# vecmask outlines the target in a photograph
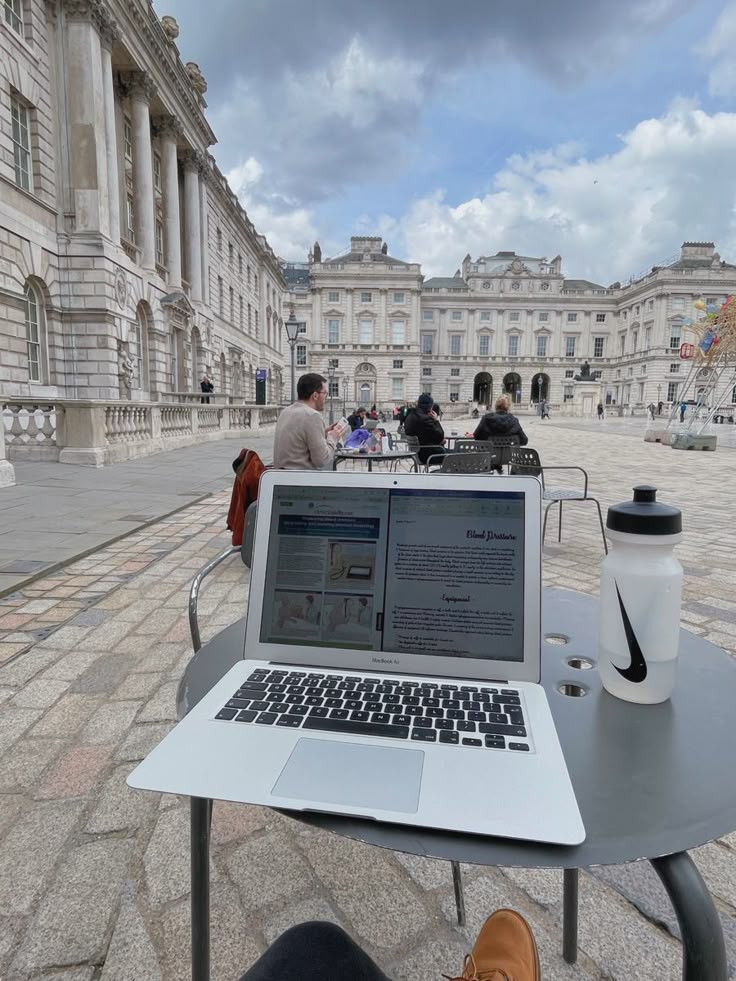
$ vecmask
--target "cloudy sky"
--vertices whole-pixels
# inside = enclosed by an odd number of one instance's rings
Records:
[[[208,118],[220,142],[212,151],[257,226],[284,258],[302,260],[316,238],[327,255],[343,250],[353,233],[383,234],[393,255],[422,263],[425,275],[452,275],[468,251],[474,256],[508,249],[537,256],[562,254],[565,275],[608,282],[625,278],[675,253],[684,239],[714,239],[722,255],[736,262],[736,0],[533,0],[466,0],[456,5],[443,0],[211,0],[156,0],[158,14],[173,14],[179,22],[181,57],[198,62],[208,80]]]

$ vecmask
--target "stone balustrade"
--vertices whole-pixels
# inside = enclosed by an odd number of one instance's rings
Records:
[[[0,434],[4,431],[2,447],[8,460],[30,460],[58,462],[97,467],[206,441],[222,439],[229,436],[246,436],[249,430],[276,423],[281,406],[230,405],[224,407],[192,401],[184,404],[178,403],[80,400],[50,400],[46,402],[14,398],[2,400]]]

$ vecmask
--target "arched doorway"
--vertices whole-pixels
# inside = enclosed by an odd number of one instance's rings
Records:
[[[532,403],[539,403],[540,401],[549,399],[549,377],[543,373],[537,373],[532,378],[530,395]]]
[[[521,400],[521,390],[522,386],[519,374],[515,372],[511,372],[506,375],[503,380],[503,391],[510,396],[513,403],[519,403]]]
[[[482,404],[490,404],[493,394],[493,383],[492,376],[487,372],[481,372],[475,375],[473,386],[473,401]]]
[[[376,400],[376,388],[377,374],[375,366],[370,363],[362,363],[357,366],[355,374],[356,392],[359,404],[368,409]]]

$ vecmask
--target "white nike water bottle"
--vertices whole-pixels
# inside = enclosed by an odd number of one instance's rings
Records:
[[[624,700],[646,704],[661,703],[671,696],[675,684],[680,628],[680,612],[683,570],[674,553],[674,546],[681,541],[682,517],[678,509],[656,501],[656,487],[635,486],[633,500],[612,506],[608,511],[606,525],[611,550],[602,563],[600,591],[599,670],[603,685],[608,692]]]

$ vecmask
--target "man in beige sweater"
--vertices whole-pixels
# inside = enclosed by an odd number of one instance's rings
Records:
[[[337,441],[338,423],[325,429],[322,415],[327,395],[326,379],[319,374],[310,373],[300,377],[297,384],[297,401],[285,408],[280,415],[275,430],[273,461],[274,467],[285,469],[324,469],[332,463]]]

